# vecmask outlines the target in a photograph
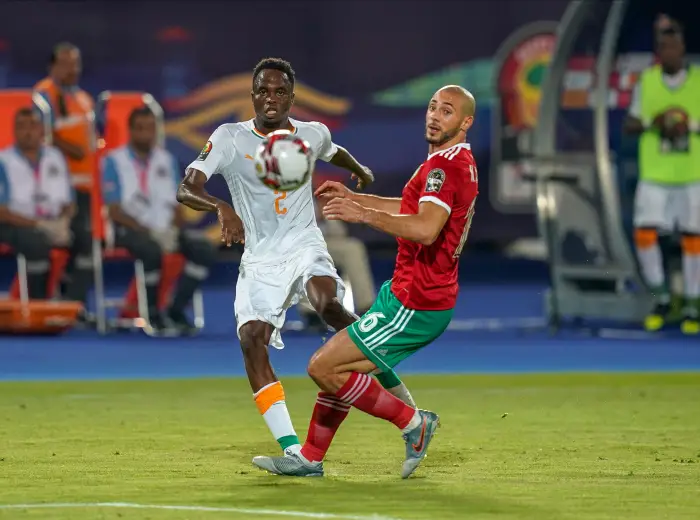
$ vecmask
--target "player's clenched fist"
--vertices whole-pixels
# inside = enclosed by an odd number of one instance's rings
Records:
[[[315,196],[326,201],[336,198],[345,198],[352,199],[353,192],[351,190],[341,183],[333,181],[325,181],[315,192]]]
[[[363,223],[367,212],[366,208],[348,198],[334,198],[327,203],[323,209],[323,215],[328,220],[341,220],[350,223]]]
[[[374,182],[374,175],[372,171],[366,166],[362,166],[363,171],[364,172],[360,175],[354,173],[350,176],[353,180],[357,180],[357,189],[361,190],[370,184]]]
[[[217,204],[217,217],[221,227],[221,241],[225,243],[228,248],[234,243],[244,243],[244,228],[241,220],[230,205],[222,201]]]

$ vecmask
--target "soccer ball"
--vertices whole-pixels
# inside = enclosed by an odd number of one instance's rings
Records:
[[[256,173],[261,182],[271,189],[284,192],[296,190],[308,181],[313,168],[313,158],[309,143],[286,130],[278,130],[267,135],[263,141],[258,147],[254,159]]]

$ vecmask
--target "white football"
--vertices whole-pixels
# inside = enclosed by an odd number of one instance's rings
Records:
[[[313,169],[313,157],[309,143],[287,130],[278,130],[267,135],[263,141],[258,147],[254,159],[256,174],[260,180],[271,189],[284,192],[296,190],[307,182]]]

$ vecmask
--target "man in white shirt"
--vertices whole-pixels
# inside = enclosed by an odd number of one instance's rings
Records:
[[[299,453],[301,447],[287,410],[284,391],[270,364],[267,347],[283,348],[280,333],[287,309],[306,296],[322,319],[338,332],[359,319],[341,305],[344,290],[315,219],[311,180],[297,190],[289,192],[274,192],[260,182],[255,173],[253,157],[266,134],[279,129],[288,129],[308,141],[315,157],[350,171],[362,186],[373,182],[373,174],[343,148],[333,143],[328,127],[320,123],[296,121],[288,116],[294,100],[295,75],[290,63],[276,58],[261,60],[254,69],[251,96],[256,116],[253,120],[222,125],[214,132],[196,160],[190,164],[178,193],[178,200],[193,209],[216,213],[222,228],[222,240],[228,247],[234,242],[244,242],[245,247],[236,289],[235,314],[246,369],[256,404],[268,427],[284,452]],[[221,174],[228,184],[234,207],[208,194],[203,186],[215,174]],[[378,376],[384,386],[404,400],[413,402],[408,391],[392,370]]]
[[[208,277],[210,268],[216,260],[216,249],[207,239],[185,231],[183,227],[184,220],[176,200],[176,193],[180,178],[178,165],[173,155],[163,148],[156,145],[156,119],[151,110],[144,107],[135,109],[129,116],[129,144],[113,151],[105,158],[102,171],[104,200],[108,207],[110,219],[114,228],[114,242],[116,246],[125,248],[135,257],[141,260],[144,266],[150,325],[156,333],[171,329],[188,334],[196,331],[186,318],[185,310],[198,286]],[[162,316],[157,307],[157,299],[162,261],[162,254],[180,252],[186,257],[186,264],[176,292],[166,315]]]
[[[0,152],[0,242],[9,244],[16,252],[24,255],[27,261],[29,297],[33,299],[46,299],[48,275],[50,265],[50,250],[54,247],[68,247],[71,243],[70,221],[74,211],[74,193],[64,158],[58,149],[43,145],[43,125],[38,114],[30,107],[21,109],[16,113],[14,130],[16,144]],[[91,275],[87,270],[87,284]]]

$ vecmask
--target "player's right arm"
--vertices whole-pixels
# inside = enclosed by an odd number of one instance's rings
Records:
[[[322,200],[327,201],[336,198],[347,198],[367,208],[394,214],[400,214],[401,198],[394,198],[375,196],[377,195],[363,194],[354,192],[342,184],[334,181],[326,181],[316,190],[315,195]]]
[[[229,144],[231,139],[229,132],[223,127],[219,127],[211,136],[197,158],[189,166],[186,170],[186,174],[179,186],[176,197],[179,202],[195,210],[215,213],[221,226],[221,241],[229,246],[233,243],[244,241],[244,234],[243,223],[234,210],[228,203],[209,194],[204,187],[210,177],[219,172],[233,160],[232,156],[235,152]]]

